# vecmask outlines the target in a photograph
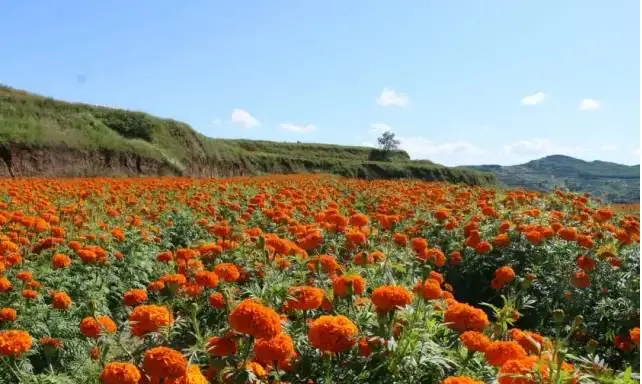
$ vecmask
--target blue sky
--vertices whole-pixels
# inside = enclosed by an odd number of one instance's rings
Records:
[[[188,122],[197,130],[211,137],[232,137],[361,145],[376,143],[377,132],[390,126],[414,158],[426,158],[449,165],[489,163],[513,164],[554,153],[633,164],[639,163],[640,123],[639,2],[634,0],[547,0],[531,1],[497,0],[475,1],[400,0],[252,1],[171,0],[54,1],[4,1],[0,7],[0,83],[62,99],[139,110]]]

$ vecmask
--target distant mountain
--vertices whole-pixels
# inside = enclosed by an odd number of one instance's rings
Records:
[[[511,187],[520,187],[543,191],[549,191],[557,187],[576,192],[588,192],[609,202],[620,203],[638,202],[640,197],[640,165],[631,166],[601,161],[593,161],[589,162],[563,155],[552,155],[523,164],[510,166],[490,165],[466,166],[466,167],[494,173],[501,182]]]

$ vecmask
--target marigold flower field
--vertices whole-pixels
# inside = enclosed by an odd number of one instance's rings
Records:
[[[601,206],[588,197],[558,191],[548,194],[406,180],[386,181],[353,180],[321,175],[300,175],[225,179],[149,178],[125,179],[0,179],[0,383],[198,384],[203,383],[552,383],[634,383],[639,369],[639,217]]]

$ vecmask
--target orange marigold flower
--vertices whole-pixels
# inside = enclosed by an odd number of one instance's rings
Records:
[[[31,272],[25,271],[21,271],[16,274],[16,278],[24,282],[25,282],[29,281],[33,279],[33,276]]]
[[[167,327],[173,323],[173,316],[167,307],[155,305],[138,305],[128,317],[130,324],[132,334],[139,337],[142,337],[149,333],[158,332],[163,327]]]
[[[238,280],[240,276],[240,272],[238,268],[235,264],[229,263],[221,263],[216,265],[214,269],[214,273],[222,280],[226,282],[234,282]]]
[[[369,340],[367,338],[363,337],[358,340],[359,356],[365,357],[369,356],[372,352],[371,344]]]
[[[67,255],[58,253],[59,254],[55,254],[52,258],[52,264],[54,268],[59,269],[65,268],[69,266],[72,262],[71,258]]]
[[[447,219],[449,216],[449,211],[446,209],[441,209],[434,212],[434,214],[435,218],[439,221],[443,221]]]
[[[355,264],[363,266],[374,263],[374,258],[369,255],[368,253],[364,252],[359,252],[354,258],[354,262]]]
[[[150,282],[147,287],[147,290],[151,292],[155,292],[160,291],[165,288],[165,284],[163,281],[159,280],[151,282]]]
[[[417,256],[420,260],[425,261],[432,261],[436,267],[440,267],[444,266],[446,262],[446,258],[444,254],[440,249],[434,248],[425,248],[417,252]]]
[[[225,297],[222,293],[218,292],[214,292],[210,294],[209,299],[208,299],[211,306],[217,309],[221,309],[226,307],[226,302]]]
[[[445,280],[442,274],[435,271],[430,271],[428,278],[431,279],[436,280],[440,285],[444,283],[445,281]]]
[[[248,362],[246,366],[246,369],[251,372],[256,376],[260,378],[265,377],[267,374],[266,370],[264,369],[262,365],[257,362]]]
[[[484,254],[488,253],[492,251],[492,248],[491,244],[486,241],[481,241],[474,247],[477,253]]]
[[[8,321],[6,322],[15,321],[17,318],[17,312],[14,308],[10,308],[9,307],[5,308],[0,308],[0,321]]]
[[[469,330],[482,331],[488,326],[489,322],[487,315],[483,310],[471,306],[467,304],[461,303],[455,301],[448,304],[448,307],[444,314],[444,320],[449,328],[462,332]]]
[[[373,262],[379,262],[385,260],[385,254],[381,251],[374,251],[369,254],[369,258],[371,258],[375,261]]]
[[[548,365],[541,361],[535,356],[529,356],[527,357],[511,359],[501,366],[499,371],[498,384],[534,384],[547,381],[549,377],[549,370]]]
[[[156,257],[157,260],[163,262],[167,262],[171,261],[174,257],[173,253],[171,251],[167,250],[167,251],[160,252]]]
[[[335,257],[328,255],[320,255],[317,260],[313,260],[308,264],[308,268],[312,271],[317,271],[319,265],[322,271],[328,274],[332,274],[341,269],[341,268]]]
[[[296,310],[311,310],[319,308],[322,305],[325,294],[324,290],[315,287],[305,286],[298,287],[292,287],[288,289],[288,295],[293,298],[287,301],[287,307]]]
[[[583,256],[579,256],[576,260],[576,265],[584,271],[589,272],[595,269],[596,265],[596,261],[590,257],[582,255]]]
[[[546,344],[546,339],[542,336],[536,333],[528,331],[523,331],[516,328],[512,328],[509,332],[510,337],[517,342],[529,353],[534,354],[538,354]]]
[[[525,235],[527,239],[531,244],[535,245],[539,245],[544,239],[544,237],[541,232],[536,230],[528,231]]]
[[[324,352],[330,352],[337,353],[346,351],[352,347],[356,342],[356,337],[358,333],[357,327],[351,320],[344,316],[340,315],[336,316],[323,315],[311,322],[308,332],[308,337],[312,345]]]
[[[459,265],[463,260],[463,259],[460,252],[459,251],[455,251],[450,254],[450,263],[453,265]]]
[[[203,287],[212,289],[217,287],[219,282],[219,277],[215,272],[205,271],[200,271],[196,273],[195,278],[197,284]]]
[[[358,227],[362,227],[368,225],[369,221],[369,217],[365,215],[360,213],[356,213],[350,217],[350,224]]]
[[[241,333],[245,333],[258,338],[270,338],[279,334],[282,329],[280,316],[272,309],[252,299],[245,299],[230,312],[229,321],[232,328]]]
[[[615,336],[613,343],[616,348],[620,350],[625,352],[629,352],[633,349],[632,342],[629,338],[625,336],[624,337],[617,335],[619,336]]]
[[[426,239],[422,238],[413,238],[411,241],[411,245],[412,249],[416,252],[419,252],[424,249],[428,247],[428,242]]]
[[[38,298],[38,291],[37,291],[30,289],[26,289],[22,291],[22,296],[27,299],[35,299],[37,296]]]
[[[395,243],[400,246],[406,246],[408,242],[408,236],[402,233],[395,233],[392,238]]]
[[[501,233],[497,235],[496,235],[493,240],[492,242],[493,246],[498,248],[505,247],[509,245],[510,245],[511,241],[508,233]]]
[[[80,324],[80,331],[84,336],[92,338],[98,338],[103,331],[106,333],[114,333],[116,330],[116,324],[107,316],[100,316],[97,318],[91,317],[87,317],[82,320]]]
[[[185,276],[182,274],[168,274],[163,276],[162,276],[160,280],[166,285],[182,286],[186,284],[187,280]]]
[[[443,293],[438,281],[434,279],[430,278],[425,281],[422,287],[422,294],[425,299],[430,300],[435,300],[441,298]]]
[[[131,289],[124,293],[123,297],[124,301],[127,306],[131,306],[133,307],[141,304],[147,301],[148,297],[147,292],[143,289]]]
[[[98,322],[99,322],[106,333],[112,333],[116,332],[117,328],[116,324],[110,317],[105,315],[102,315],[97,317]]]
[[[474,331],[466,331],[461,334],[459,338],[461,342],[468,350],[478,352],[484,352],[491,342],[489,338],[480,332]]]
[[[412,293],[402,286],[389,285],[379,287],[373,290],[371,297],[372,302],[375,306],[378,312],[389,312],[399,307],[404,307],[412,302]]]
[[[575,287],[580,288],[586,288],[590,286],[590,280],[588,274],[587,274],[583,271],[578,271],[573,273],[573,275],[571,279],[571,282]]]
[[[67,294],[67,293],[60,291],[56,291],[51,294],[52,302],[52,306],[56,309],[62,310],[66,310],[70,308],[72,304],[72,300],[71,299]]]
[[[94,263],[96,262],[98,257],[96,253],[93,251],[89,249],[81,249],[77,251],[76,252],[80,258],[84,263]]]
[[[560,229],[558,233],[561,238],[567,241],[575,241],[577,237],[577,231],[575,228],[571,227],[568,227]]]
[[[494,279],[491,284],[492,287],[496,289],[500,289],[504,287],[515,279],[516,275],[513,269],[509,266],[502,266],[495,271],[495,275]]]
[[[164,384],[208,384],[208,380],[203,374],[199,366],[195,364],[189,364],[186,373],[182,376],[178,378],[171,378],[164,381]]]
[[[477,380],[473,378],[466,376],[451,376],[446,378],[440,383],[443,384],[484,384],[483,381]]]
[[[348,247],[352,247],[365,244],[367,241],[366,233],[365,235],[361,230],[355,229],[350,229],[346,234],[346,239],[348,246]]]
[[[181,289],[181,293],[185,294],[190,297],[196,297],[200,296],[203,292],[204,288],[201,286],[197,284],[193,283],[190,283],[186,285]]]
[[[606,208],[599,208],[594,214],[594,216],[595,220],[601,223],[605,222],[609,220],[613,217],[615,213],[613,210]]]
[[[5,330],[0,332],[0,355],[4,356],[17,357],[30,350],[32,346],[32,338],[28,332],[21,330]]]
[[[296,354],[295,353],[294,344],[290,336],[284,333],[282,333],[270,339],[261,339],[257,340],[254,346],[254,354],[256,359],[263,364],[270,364],[276,362],[285,362]]]
[[[237,350],[237,345],[236,340],[232,337],[225,336],[221,337],[214,336],[208,339],[207,348],[208,353],[212,356],[219,357],[230,356],[236,354]]]
[[[46,347],[57,349],[57,348],[61,348],[63,344],[61,340],[57,338],[47,337],[43,337],[38,340],[40,345],[42,345]]]
[[[347,296],[351,294],[356,295],[360,295],[364,292],[366,285],[366,281],[360,275],[352,274],[344,275],[335,278],[332,282],[334,295],[338,297],[343,297]]]
[[[615,257],[609,257],[607,260],[611,266],[615,268],[619,268],[621,265],[622,263],[623,262]]]
[[[101,376],[101,381],[105,384],[137,384],[141,378],[141,374],[137,367],[131,363],[121,362],[109,362],[103,369]]]
[[[591,249],[593,246],[593,240],[591,236],[587,235],[578,235],[576,240],[579,245],[584,248]]]
[[[171,348],[161,346],[149,349],[145,352],[143,360],[143,370],[153,379],[174,379],[183,376],[187,371],[187,361],[181,353]]]
[[[496,367],[500,367],[510,360],[526,358],[527,354],[520,344],[514,341],[493,341],[487,346],[485,352],[484,350],[485,357],[488,363]]]

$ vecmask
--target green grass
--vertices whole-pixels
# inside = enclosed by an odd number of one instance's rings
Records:
[[[285,173],[300,172],[327,172],[344,176],[368,178],[413,178],[481,184],[494,183],[496,179],[492,174],[464,168],[449,168],[425,160],[413,162],[405,151],[392,151],[383,162],[381,151],[365,147],[309,143],[293,143],[247,140],[213,139],[198,133],[187,124],[170,119],[163,119],[144,113],[78,103],[65,102],[0,85],[0,144],[20,147],[57,148],[68,148],[84,150],[96,150],[105,149],[136,155],[163,163],[177,174],[199,174],[198,169],[213,167],[223,170],[237,170],[239,174]]]

